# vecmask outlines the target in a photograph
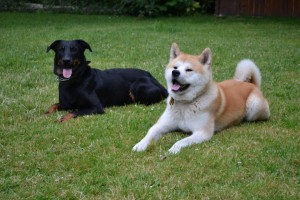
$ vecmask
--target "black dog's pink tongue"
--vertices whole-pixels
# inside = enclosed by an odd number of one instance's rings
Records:
[[[63,74],[64,78],[70,78],[72,74],[72,69],[63,69]]]

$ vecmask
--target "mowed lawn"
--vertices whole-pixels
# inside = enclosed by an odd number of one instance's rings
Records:
[[[0,13],[0,187],[0,199],[238,199],[300,199],[300,19],[235,17],[219,18],[212,16],[161,18],[144,18],[109,16],[35,13]],[[165,102],[149,106],[133,105],[105,109],[106,114],[102,115],[79,117],[62,124],[56,122],[65,112],[59,112],[48,117],[43,115],[49,106],[58,101],[58,83],[53,73],[53,52],[46,53],[46,49],[55,39],[83,39],[90,44],[93,52],[86,51],[86,56],[93,67],[101,69],[134,67],[148,70],[165,86],[164,69],[168,62],[170,49],[172,42],[177,42],[183,52],[197,54],[207,47],[212,49],[214,80],[219,81],[232,78],[237,62],[244,58],[251,58],[259,67],[262,74],[262,89],[270,104],[271,116],[270,121],[254,123],[246,123],[218,132],[210,141],[183,149],[178,155],[166,155],[168,149],[178,140],[188,135],[178,132],[167,135],[152,145],[143,153],[132,152],[132,148],[147,132],[164,110]]]

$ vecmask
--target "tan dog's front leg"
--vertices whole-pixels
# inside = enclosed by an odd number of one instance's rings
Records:
[[[175,154],[179,153],[182,148],[195,144],[198,144],[208,140],[213,136],[213,129],[208,131],[206,130],[196,131],[192,133],[192,135],[181,140],[180,140],[173,145],[169,150],[170,155],[171,154]]]
[[[134,146],[132,150],[138,152],[140,152],[146,150],[149,145],[153,140],[157,140],[164,134],[170,131],[162,125],[157,123],[151,127],[145,137],[138,143]]]

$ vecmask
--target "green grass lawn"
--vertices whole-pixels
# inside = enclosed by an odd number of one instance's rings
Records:
[[[300,56],[300,19],[260,18],[247,18],[237,17],[219,18],[206,16],[177,18],[162,18],[146,19],[110,16],[30,13],[0,13],[0,184],[0,199],[238,199],[300,199]],[[135,153],[130,150],[142,138],[165,109],[165,101],[151,106],[133,105],[105,109],[106,114],[76,118],[62,124],[55,122],[66,112],[60,112],[48,117],[43,115],[49,106],[58,101],[58,84],[52,71],[54,52],[46,53],[46,49],[55,39],[83,39],[90,43],[94,53],[86,52],[86,56],[93,67],[103,69],[119,67],[123,68],[132,67],[140,68],[150,71],[164,86],[164,67],[168,62],[171,43],[177,41],[182,51],[192,54],[198,54],[206,47],[210,47],[213,54],[213,69],[215,81],[232,78],[237,61],[250,57],[259,67],[263,76],[262,89],[270,104],[271,120],[257,123],[247,123],[221,131],[208,142],[183,149],[179,154],[160,159],[176,141],[187,136],[181,133],[169,134],[151,146],[145,153]]]

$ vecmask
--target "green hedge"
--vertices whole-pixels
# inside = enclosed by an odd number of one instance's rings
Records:
[[[214,12],[214,8],[215,0],[16,0],[2,0],[0,4],[1,10],[13,10],[17,9],[22,10],[34,10],[38,8],[30,6],[29,7],[28,3],[40,4],[44,5],[43,9],[46,10],[69,11],[83,13],[117,14],[125,15],[148,16],[174,16],[189,15],[197,13],[206,14],[211,14]]]

